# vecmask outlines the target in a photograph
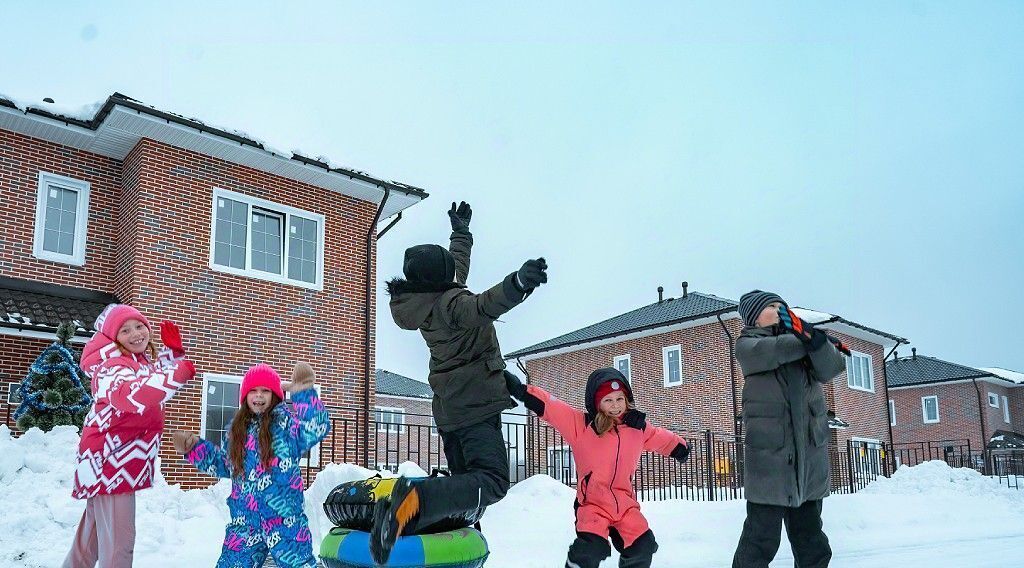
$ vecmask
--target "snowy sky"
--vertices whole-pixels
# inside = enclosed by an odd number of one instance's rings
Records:
[[[658,284],[677,297],[684,279],[692,289],[735,299],[753,287],[777,291],[792,303],[830,312],[910,338],[922,353],[969,365],[1024,369],[1018,329],[1024,310],[1021,219],[1024,207],[1024,4],[1006,2],[968,3],[893,2],[864,5],[675,3],[516,3],[516,8],[452,4],[289,3],[289,8],[263,3],[174,2],[174,10],[137,3],[5,3],[0,48],[0,91],[24,99],[51,97],[64,104],[88,103],[119,91],[148,104],[247,132],[282,148],[298,148],[365,171],[428,189],[432,197],[411,210],[380,242],[379,277],[399,274],[403,248],[422,242],[447,242],[449,201],[471,200],[476,245],[469,287],[481,291],[535,255],[549,259],[551,283],[505,318],[498,331],[505,353],[655,301]],[[382,294],[378,322],[378,366],[423,379],[428,355],[418,334],[400,331],[391,321]]]

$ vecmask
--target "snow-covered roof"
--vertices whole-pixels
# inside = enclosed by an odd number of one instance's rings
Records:
[[[157,109],[119,93],[114,93],[104,101],[82,105],[67,105],[21,100],[0,93],[0,128],[117,159],[122,161],[143,137],[193,151],[375,203],[381,203],[387,189],[389,196],[381,215],[383,220],[425,199],[428,195],[424,190],[404,183],[384,179],[353,168],[333,166],[326,157],[309,155],[278,149],[289,146],[271,144],[241,131],[209,124],[201,120]]]
[[[1018,384],[1024,384],[1024,373],[1022,373],[997,367],[992,367],[988,368],[979,368],[982,370]]]

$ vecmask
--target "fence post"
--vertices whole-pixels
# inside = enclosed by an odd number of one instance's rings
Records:
[[[705,430],[705,443],[706,473],[708,481],[708,501],[715,501],[715,492],[714,461],[714,454],[712,442],[712,434],[710,429]]]
[[[854,469],[853,465],[854,461],[852,439],[848,439],[847,442],[848,473],[850,493],[851,494],[855,493],[854,473]]]

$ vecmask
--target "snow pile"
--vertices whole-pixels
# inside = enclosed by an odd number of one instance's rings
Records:
[[[972,470],[954,469],[940,461],[899,469],[891,479],[879,479],[854,495],[837,495],[824,500],[823,521],[834,552],[832,565],[850,567],[889,565],[942,567],[947,566],[998,567],[1019,565],[1024,541],[1024,491],[1008,489]],[[69,497],[78,436],[73,427],[63,427],[46,434],[34,429],[15,440],[6,427],[0,425],[0,499],[7,511],[0,518],[0,568],[37,568],[59,566],[70,545],[85,503]],[[137,493],[137,536],[134,565],[149,568],[215,565],[228,515],[225,502],[231,486],[226,479],[207,489],[184,491],[158,477],[153,488]],[[488,568],[546,568],[563,565],[569,544],[575,539],[573,505],[575,491],[546,475],[536,475],[514,486],[503,501],[489,508],[482,522],[491,551]],[[743,524],[746,503],[741,500],[706,502],[672,500],[640,504],[661,546],[653,565],[670,568],[728,566]],[[317,545],[331,525],[321,507],[329,492],[340,483],[367,478],[378,472],[347,464],[330,464],[320,473],[305,493],[305,507]],[[793,558],[785,538],[771,567],[793,566]],[[417,465],[404,463],[398,472],[412,476],[426,475]],[[618,556],[614,553],[601,567],[616,567]]]

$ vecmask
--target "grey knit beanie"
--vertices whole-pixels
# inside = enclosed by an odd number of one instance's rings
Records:
[[[738,310],[745,325],[752,327],[756,326],[756,320],[765,307],[774,302],[778,302],[784,305],[789,305],[778,295],[771,292],[766,292],[759,290],[754,290],[743,295],[740,299]]]

